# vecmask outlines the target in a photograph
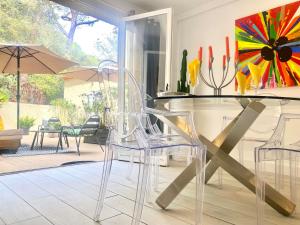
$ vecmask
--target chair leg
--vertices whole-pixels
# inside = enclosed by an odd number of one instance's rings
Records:
[[[134,158],[135,152],[134,150],[130,150],[129,153],[130,154],[129,157],[128,171],[127,176],[126,176],[129,181],[131,178],[132,173],[134,164]]]
[[[103,153],[104,151],[104,150],[101,144],[100,145],[100,140],[98,135],[96,133],[96,137],[98,144],[100,147],[102,151]]]
[[[69,145],[68,136],[67,135],[64,135],[64,139],[67,146],[69,149]]]
[[[80,149],[81,136],[77,137],[75,137],[76,145],[78,154],[80,157],[80,152],[79,147]]]
[[[145,149],[144,154],[144,163],[139,163],[139,172],[138,179],[136,196],[134,208],[133,217],[131,224],[132,225],[139,225],[141,220],[142,213],[145,199],[146,188],[148,184],[149,168],[150,159],[151,155],[151,151],[149,149]],[[142,152],[141,150],[140,157],[141,159],[141,154]]]
[[[44,132],[42,132],[41,135],[41,143],[40,141],[41,150],[43,148],[43,144],[44,136]]]
[[[196,216],[195,221],[195,225],[202,225],[203,219],[203,205],[205,182],[205,175],[206,155],[206,148],[201,149],[200,147],[195,147],[195,151],[196,169],[196,197],[195,216]]]
[[[63,149],[63,143],[62,138],[63,140],[63,134],[61,132],[59,140],[61,148],[62,151]]]
[[[33,140],[31,146],[30,150],[33,150],[35,143],[37,138],[38,132],[35,132]]]
[[[37,136],[35,145],[38,146],[39,140],[39,136],[40,132],[38,130],[37,132]]]
[[[298,203],[297,188],[297,154],[296,152],[290,152],[289,160],[290,168],[290,197],[293,202],[297,204]]]
[[[62,133],[59,133],[58,142],[56,150],[56,153],[58,153],[59,146],[63,147],[62,146],[62,140],[61,142],[62,137]],[[62,149],[62,148],[61,147],[61,149]]]
[[[256,148],[255,151],[255,164],[256,184],[256,200],[257,220],[257,225],[262,225],[264,221],[264,213],[265,195],[265,191],[264,172],[264,163],[261,157],[260,153],[259,148]]]
[[[100,220],[100,215],[103,208],[104,200],[106,192],[109,179],[112,165],[113,153],[112,145],[107,145],[106,148],[104,159],[103,168],[102,172],[101,181],[99,189],[99,193],[94,217],[94,221],[99,222]]]

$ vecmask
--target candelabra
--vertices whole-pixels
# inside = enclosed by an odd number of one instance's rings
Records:
[[[223,69],[222,73],[221,82],[216,82],[213,71],[213,65],[214,59],[215,58],[211,57],[209,65],[209,72],[208,77],[205,77],[202,72],[201,70],[201,66],[202,62],[200,62],[200,67],[199,74],[201,79],[204,83],[206,85],[214,90],[214,95],[218,96],[222,95],[222,89],[229,85],[234,79],[236,74],[238,70],[238,61],[235,62],[235,71],[232,77],[228,80],[229,65],[230,61],[230,57],[227,57],[227,63],[225,66],[225,59],[223,62]]]

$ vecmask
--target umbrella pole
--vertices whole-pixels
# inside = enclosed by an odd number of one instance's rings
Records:
[[[19,121],[20,117],[20,47],[17,47],[17,92],[16,96],[17,104],[17,129],[21,128],[20,127]]]

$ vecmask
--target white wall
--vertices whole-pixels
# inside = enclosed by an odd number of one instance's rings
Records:
[[[201,45],[203,48],[203,72],[207,75],[208,46],[212,44],[215,58],[214,69],[215,77],[222,72],[222,57],[225,53],[225,35],[230,37],[231,56],[234,56],[235,40],[235,20],[253,14],[296,1],[294,0],[213,0],[205,4],[197,6],[193,10],[180,15],[176,15],[174,24],[173,33],[172,73],[171,78],[172,82],[171,86],[172,90],[176,91],[176,83],[179,78],[182,54],[183,49],[187,49],[189,54],[187,60],[191,60],[197,56],[197,51]],[[213,140],[221,130],[222,126],[222,118],[224,115],[233,116],[242,109],[237,109],[227,110],[223,108],[210,109],[206,110],[197,111],[195,118],[196,125],[198,132]],[[300,91],[299,87],[293,87],[291,88],[271,89],[265,90],[269,93],[272,92],[277,95],[286,96],[291,96],[300,97]],[[246,155],[246,161],[253,163],[253,149],[255,145],[247,143],[244,147],[251,151],[245,151]],[[213,94],[212,90],[204,85],[200,82],[196,90],[196,94]],[[234,82],[223,91],[223,94],[235,94],[234,89]],[[262,121],[256,121],[254,127],[259,129]],[[232,76],[234,71],[233,61],[230,72]],[[236,149],[232,154],[236,157],[238,156]],[[299,106],[294,112],[299,111]],[[256,142],[256,146],[261,144]],[[294,136],[295,134],[288,134]],[[251,134],[246,135],[251,136]]]
[[[234,29],[235,31],[235,20],[240,18],[289,3],[296,1],[294,0],[215,0],[197,7],[193,10],[176,16],[176,21],[174,29],[174,36],[172,72],[173,80],[172,89],[176,91],[176,82],[179,76],[180,71],[182,50],[187,49],[189,53],[188,60],[190,60],[196,57],[199,46],[203,46],[204,50],[203,55],[203,71],[205,75],[207,73],[208,46],[212,44],[215,58],[214,69],[215,75],[216,77],[219,73],[221,77],[222,57],[225,53],[225,36],[229,36],[230,40],[231,54],[232,58],[234,56],[235,40]],[[292,88],[271,89],[267,92],[272,92],[277,95],[288,96],[300,96],[300,90],[298,87]],[[201,83],[196,90],[196,93],[201,94],[212,94],[212,91]],[[234,94],[234,85],[232,82],[223,92],[223,94]],[[233,59],[230,73],[233,75]]]

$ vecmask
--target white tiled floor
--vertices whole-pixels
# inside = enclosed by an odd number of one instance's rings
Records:
[[[93,225],[98,224],[92,220],[95,208],[102,164],[100,163],[90,163],[78,165],[62,167],[0,176],[0,225]],[[231,224],[246,225],[253,225],[256,223],[255,210],[255,196],[229,176],[225,174],[224,179],[224,187],[220,189],[213,185],[206,185],[204,211],[204,225],[227,225]],[[135,194],[135,187],[134,183],[126,178],[127,163],[116,161],[112,170],[112,177],[109,187],[110,192],[107,193],[104,210],[101,217],[101,225],[123,225],[130,224],[130,217],[133,206],[133,201]],[[151,225],[183,225],[192,224],[192,205],[194,193],[192,184],[184,189],[184,195],[176,199],[169,210],[164,211],[156,208],[146,207],[143,214],[143,223]],[[280,215],[270,208],[267,212],[268,224],[275,225],[300,225],[299,218],[286,218]],[[161,174],[163,178],[160,181],[162,187],[168,184],[168,180],[172,180],[174,174],[177,170],[176,166],[175,167],[161,168]]]

